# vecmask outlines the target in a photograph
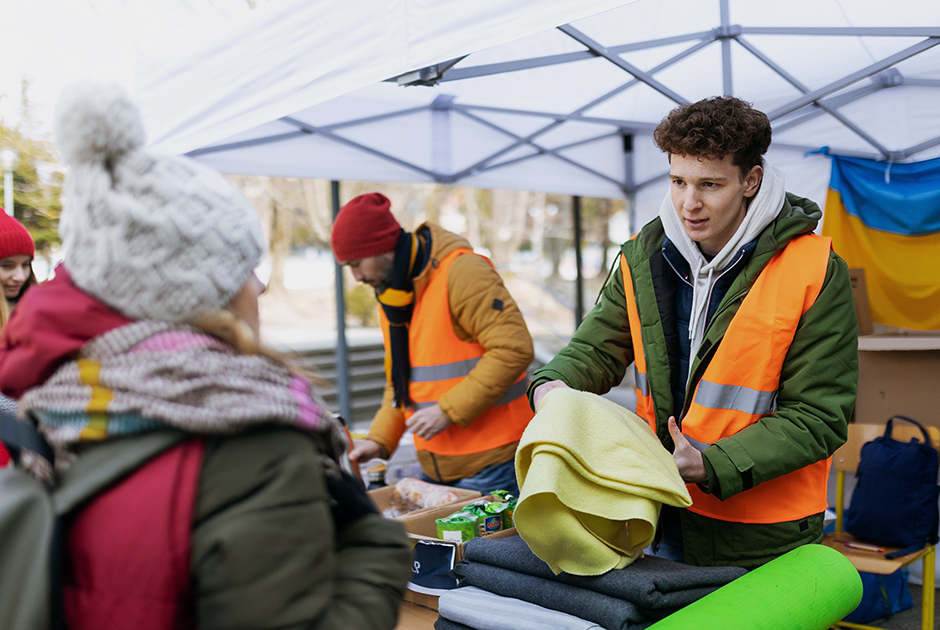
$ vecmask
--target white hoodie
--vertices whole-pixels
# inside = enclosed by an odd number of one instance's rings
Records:
[[[748,207],[744,219],[732,237],[711,261],[707,261],[697,245],[687,234],[672,201],[670,192],[667,193],[660,209],[660,216],[667,236],[676,246],[690,266],[690,280],[693,286],[693,299],[689,322],[690,358],[695,356],[703,340],[707,309],[712,288],[718,276],[733,260],[736,253],[740,247],[755,239],[760,232],[776,218],[782,208],[785,198],[784,173],[765,161],[763,167],[763,179],[757,194]]]

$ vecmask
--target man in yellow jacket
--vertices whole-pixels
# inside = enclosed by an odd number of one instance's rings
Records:
[[[411,233],[402,229],[391,213],[389,199],[377,192],[355,197],[340,210],[331,231],[331,245],[338,263],[348,266],[357,280],[375,288],[386,352],[385,367],[388,380],[382,404],[365,439],[356,443],[349,458],[356,461],[390,457],[407,428],[413,433],[417,456],[427,481],[487,492],[502,489],[518,494],[513,460],[519,439],[532,416],[525,394],[528,383],[526,371],[534,356],[532,340],[522,315],[490,261],[474,252],[466,239],[427,222]]]

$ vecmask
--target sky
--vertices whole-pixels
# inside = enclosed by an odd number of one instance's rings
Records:
[[[33,107],[32,116],[39,134],[51,134],[55,101],[63,88],[84,78],[118,81],[133,95],[135,65],[142,59],[157,56],[188,45],[208,32],[225,28],[227,21],[250,10],[249,0],[0,0],[0,118],[7,126],[21,122],[20,87],[24,78],[30,81],[28,95]],[[261,4],[266,0],[256,0],[255,4]]]

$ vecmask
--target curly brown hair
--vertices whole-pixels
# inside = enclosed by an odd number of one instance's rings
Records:
[[[741,169],[743,177],[756,165],[762,165],[762,156],[767,150],[771,142],[772,129],[767,115],[753,108],[751,104],[735,97],[718,96],[679,106],[672,110],[655,129],[653,135],[654,144],[669,155],[699,156],[710,159],[722,159],[728,155],[733,155],[733,163]]]

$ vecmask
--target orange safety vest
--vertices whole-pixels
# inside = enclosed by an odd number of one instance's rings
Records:
[[[462,341],[454,332],[447,288],[447,279],[450,266],[457,257],[464,254],[474,254],[469,248],[459,248],[450,252],[432,272],[426,289],[415,305],[409,329],[409,353],[411,368],[409,395],[417,410],[437,404],[441,397],[466,378],[485,353],[484,347],[478,343]],[[465,455],[483,452],[518,441],[533,415],[525,395],[528,385],[528,375],[525,371],[495,404],[476,418],[466,427],[453,424],[429,441],[414,435],[415,448],[442,455]],[[390,353],[387,335],[387,324],[383,315],[382,320],[386,351]],[[405,410],[405,417],[411,417],[413,410]]]
[[[770,260],[757,279],[734,316],[693,394],[691,405],[681,424],[684,435],[702,451],[720,439],[734,434],[774,412],[781,370],[800,319],[818,297],[827,271],[831,239],[812,235],[804,235],[793,240]],[[693,502],[690,511],[716,519],[746,523],[774,523],[792,521],[825,511],[827,504],[827,487],[830,457],[769,481],[722,501],[713,495],[702,492],[696,484],[687,484]],[[635,364],[638,401],[637,412],[656,430],[655,411],[647,380],[646,358],[643,352],[636,352]],[[621,264],[631,333],[635,348],[643,348],[640,322],[629,269],[622,257]]]

